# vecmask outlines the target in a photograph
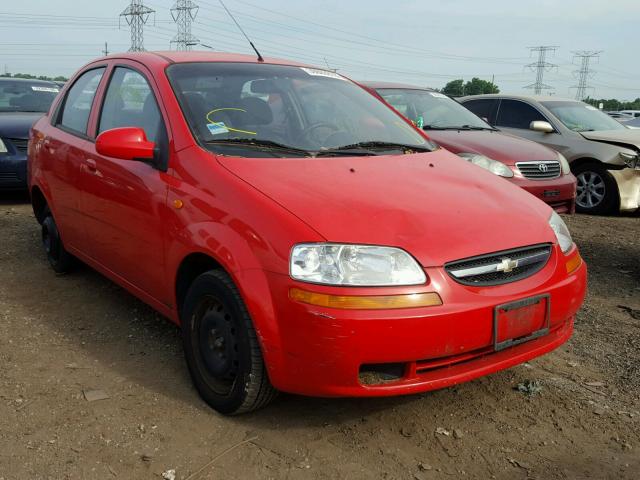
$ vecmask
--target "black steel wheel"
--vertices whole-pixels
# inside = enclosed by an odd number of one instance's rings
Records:
[[[73,267],[73,257],[65,249],[54,219],[50,211],[47,211],[41,225],[41,238],[43,246],[49,262],[54,271],[59,274],[67,273]]]
[[[212,407],[221,413],[231,415],[249,412],[265,406],[276,396],[276,390],[271,386],[253,324],[245,305],[233,281],[224,271],[212,270],[197,277],[189,289],[181,314],[183,343],[187,364],[195,386],[203,399]]]

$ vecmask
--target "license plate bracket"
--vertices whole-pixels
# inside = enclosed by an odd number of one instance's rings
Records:
[[[494,307],[493,318],[493,330],[494,350],[498,351],[547,335],[550,330],[550,294],[547,293],[499,305]],[[508,337],[510,331],[516,332],[514,336]],[[527,321],[531,328],[527,329]]]

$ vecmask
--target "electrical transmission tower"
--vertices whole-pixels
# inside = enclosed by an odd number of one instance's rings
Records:
[[[197,14],[199,9],[198,5],[191,0],[177,0],[171,9],[171,14],[178,28],[178,32],[171,42],[171,43],[176,45],[176,49],[184,51],[191,50],[192,45],[197,45],[199,41],[191,32],[191,25]]]
[[[534,89],[534,93],[537,95],[541,94],[542,90],[549,89],[554,88],[543,83],[544,72],[557,67],[557,65],[546,62],[547,52],[553,52],[559,47],[555,46],[539,46],[535,47],[529,47],[531,53],[538,52],[538,61],[525,66],[536,72],[536,82],[527,86],[524,88]]]
[[[580,58],[580,69],[573,72],[577,75],[578,81],[578,85],[571,87],[572,89],[576,89],[576,94],[575,98],[578,100],[583,100],[586,96],[586,91],[591,88],[587,83],[588,79],[596,73],[592,70],[590,70],[590,63],[591,59],[597,59],[602,51],[575,51],[574,54],[574,61]]]
[[[130,5],[120,14],[120,18],[124,17],[131,30],[131,46],[129,50],[133,52],[138,51],[144,51],[143,27],[148,20],[150,15],[156,11],[144,5],[142,0],[131,0]]]

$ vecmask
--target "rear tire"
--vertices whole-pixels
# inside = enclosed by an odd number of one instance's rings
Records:
[[[222,414],[233,415],[249,412],[263,407],[276,397],[277,392],[270,383],[252,320],[235,284],[225,272],[218,270],[211,270],[196,278],[187,293],[181,315],[183,343],[187,365],[196,388],[205,402]]]
[[[613,177],[602,165],[595,163],[584,163],[574,168],[573,172],[577,179],[576,211],[582,213],[601,215],[614,213],[617,211],[619,202],[619,194],[617,184]]]
[[[50,211],[47,209],[44,214],[44,218],[41,225],[41,237],[44,249],[48,260],[54,271],[58,274],[63,274],[68,272],[72,269],[74,257],[70,254],[65,249],[56,224]]]

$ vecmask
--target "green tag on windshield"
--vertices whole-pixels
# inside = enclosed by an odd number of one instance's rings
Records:
[[[417,119],[416,126],[420,129],[422,129],[424,125],[424,120],[422,116],[419,116]]]

